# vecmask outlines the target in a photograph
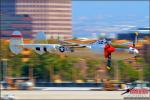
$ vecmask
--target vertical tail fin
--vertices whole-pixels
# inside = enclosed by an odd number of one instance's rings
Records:
[[[17,54],[21,52],[22,50],[23,49],[18,46],[22,44],[23,44],[23,38],[21,32],[17,31],[14,31],[11,36],[10,43],[9,47],[12,53]]]
[[[38,32],[35,38],[35,40],[47,40],[46,36],[44,32]]]
[[[35,35],[34,43],[48,43],[45,32],[38,32],[36,36]]]

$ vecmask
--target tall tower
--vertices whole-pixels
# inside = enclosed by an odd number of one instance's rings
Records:
[[[16,0],[0,0],[0,4],[1,10],[0,9],[1,14],[5,14],[3,13],[7,14],[5,13],[10,14],[14,15],[15,13],[15,4]]]
[[[41,32],[45,32],[47,34],[47,38],[51,38],[56,39],[59,37],[60,39],[64,39],[70,37],[71,37],[72,30],[72,26],[71,21],[72,21],[71,16],[72,18],[71,4],[71,0],[16,0],[16,14],[28,14],[32,19],[32,29],[33,33]]]
[[[26,14],[24,15],[25,14],[21,15],[17,15],[16,12],[16,0],[1,0],[0,3],[1,8],[0,13],[0,27],[1,25],[0,32],[0,36],[3,37],[8,38],[12,36],[10,35],[14,32],[12,31],[20,31],[23,35],[23,36],[28,38],[32,37],[32,18]]]

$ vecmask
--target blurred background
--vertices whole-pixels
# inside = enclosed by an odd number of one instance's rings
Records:
[[[105,86],[103,83],[122,84],[126,84],[134,82],[137,83],[144,83],[149,87],[150,75],[150,38],[149,17],[148,6],[147,1],[130,1],[111,1],[107,2],[101,1],[82,1],[60,0],[1,0],[1,25],[0,54],[1,58],[0,63],[0,79],[2,84],[5,84],[4,87],[15,88],[22,88],[22,86],[29,86],[42,87],[98,87]],[[59,43],[60,40],[67,40],[72,42],[76,42],[82,44],[87,44],[94,40],[105,38],[111,39],[113,43],[119,44],[124,43],[131,41],[131,36],[129,35],[137,31],[139,34],[137,47],[140,51],[140,55],[137,59],[129,58],[131,55],[121,49],[116,51],[113,55],[112,62],[112,67],[111,71],[108,71],[105,66],[106,62],[103,55],[94,53],[88,49],[85,48],[81,49],[80,48],[73,52],[62,53],[55,51],[51,53],[47,53],[40,55],[36,53],[32,50],[24,49],[20,54],[16,55],[12,54],[9,49],[10,38],[13,31],[20,31],[23,35],[24,39],[24,43],[37,43],[34,38],[37,32],[45,32],[48,40],[46,41],[41,41],[41,43]],[[115,88],[110,84],[107,87]],[[32,84],[28,83],[24,84],[26,82],[31,82]]]

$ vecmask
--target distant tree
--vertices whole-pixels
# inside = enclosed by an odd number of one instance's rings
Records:
[[[9,49],[9,44],[8,40],[2,39],[0,39],[0,57],[2,58],[9,59],[12,55],[12,54]]]
[[[144,80],[149,81],[150,81],[150,66],[148,64],[144,64],[144,69],[143,70],[144,76]]]
[[[77,37],[73,37],[72,41],[73,40],[77,40],[78,38]]]
[[[8,69],[12,70],[11,71],[11,76],[16,77],[20,77],[21,75],[21,69],[23,65],[23,62],[21,61],[22,55],[20,54],[18,55],[12,56],[12,57],[8,59]]]
[[[150,44],[145,44],[143,47],[143,57],[145,62],[150,66]]]
[[[91,59],[87,59],[88,73],[87,71],[88,75],[87,77],[90,78],[94,79],[97,66],[101,65],[100,64],[98,60]]]
[[[122,61],[118,61],[118,64],[120,72],[121,80],[126,81],[133,81],[138,79],[139,75],[137,74],[139,74],[137,70],[134,69],[131,65],[127,64]]]

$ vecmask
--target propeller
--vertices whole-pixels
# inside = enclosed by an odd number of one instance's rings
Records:
[[[134,49],[138,41],[138,34],[140,33],[136,32],[135,32],[132,37],[133,37],[133,47]]]
[[[110,71],[111,67],[111,52],[112,54],[115,50],[116,49],[112,46],[110,41],[106,41],[106,44],[104,48],[104,57],[107,58],[107,69],[109,69]]]
[[[131,34],[132,42],[133,43],[131,47],[129,47],[129,52],[134,54],[135,59],[136,57],[139,52],[137,48],[136,50],[136,45],[138,41],[138,37],[139,33],[137,32],[133,33],[135,34]]]

